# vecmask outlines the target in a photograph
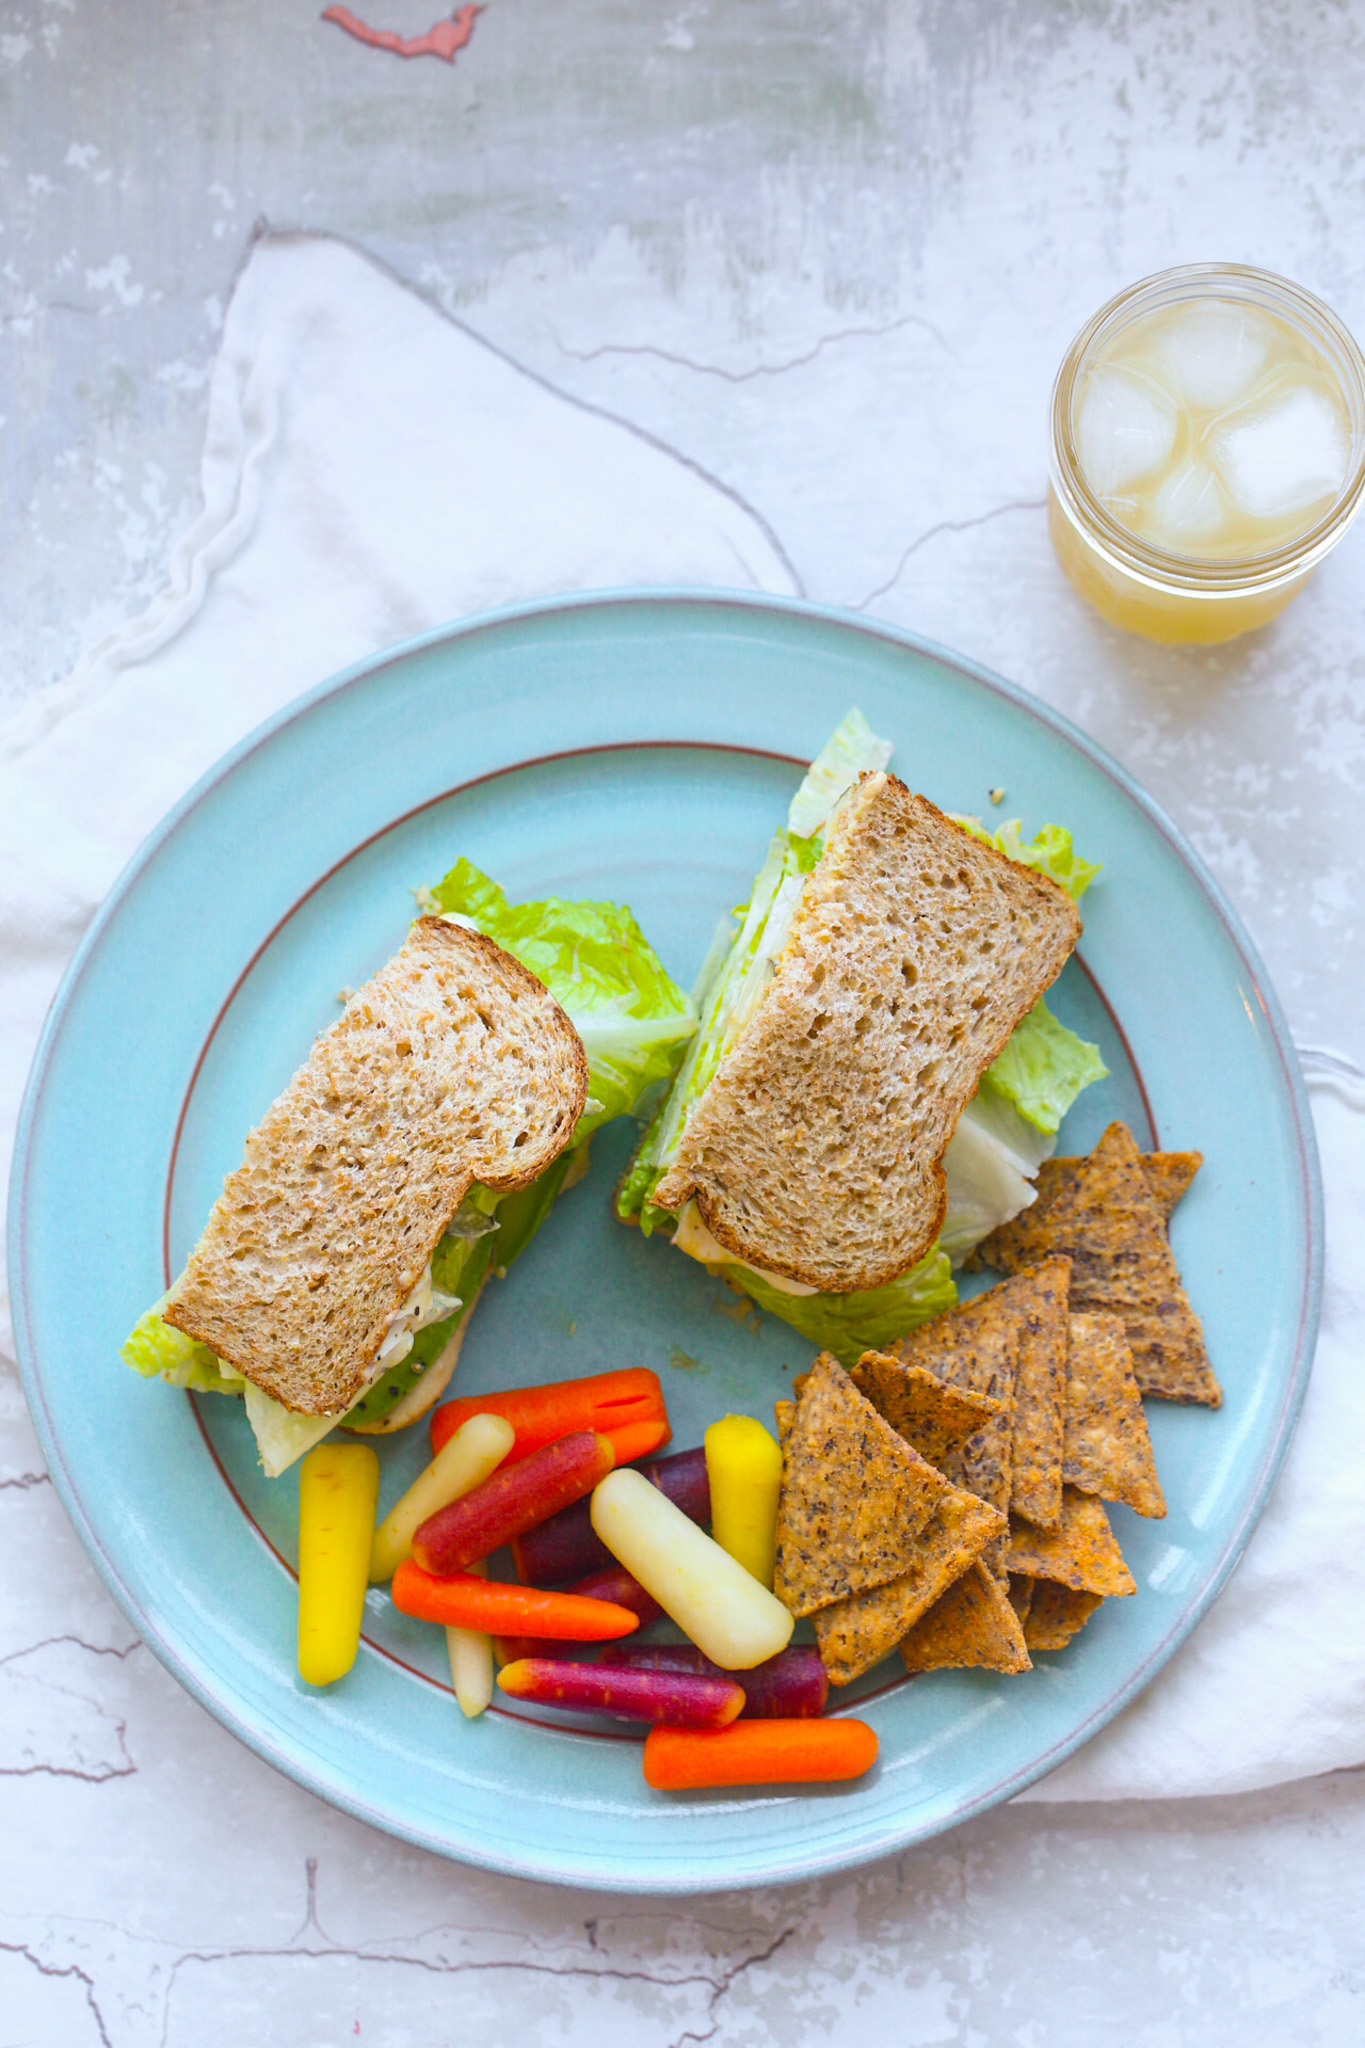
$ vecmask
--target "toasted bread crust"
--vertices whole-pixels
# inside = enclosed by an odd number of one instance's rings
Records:
[[[246,1142],[244,1163],[229,1179],[163,1314],[292,1411],[333,1414],[348,1408],[362,1390],[387,1328],[415,1284],[471,1182],[509,1192],[533,1181],[569,1142],[586,1100],[588,1069],[583,1047],[568,1018],[536,977],[484,935],[436,917],[419,919],[401,951],[359,990]]]
[[[939,1234],[947,1202],[942,1157],[963,1108],[1017,1024],[1060,972],[1082,929],[1074,903],[1058,885],[996,851],[888,774],[865,775],[835,821],[767,991],[688,1120],[675,1158],[654,1199],[675,1212],[691,1197],[716,1240],[738,1258],[824,1291],[849,1292],[886,1284],[926,1255]]]

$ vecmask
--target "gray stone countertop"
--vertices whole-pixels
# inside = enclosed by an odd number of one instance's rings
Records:
[[[1179,260],[1247,260],[1298,278],[1365,333],[1365,27],[1347,3],[747,0],[743,3],[489,0],[455,65],[367,49],[299,0],[10,0],[0,19],[0,712],[60,675],[95,632],[142,607],[194,506],[205,393],[226,296],[257,221],[350,236],[516,360],[656,435],[735,489],[777,532],[808,594],[916,628],[1023,682],[1111,747],[1194,839],[1253,930],[1301,1040],[1365,1061],[1360,919],[1365,803],[1364,527],[1273,628],[1213,652],[1158,650],[1106,628],[1072,595],[1051,558],[1044,515],[1046,398],[1058,360],[1081,320],[1123,283]],[[529,2048],[848,2041],[1062,2048],[1107,2038],[1135,2048],[1358,2043],[1365,2034],[1365,1779],[1357,1772],[1222,1802],[1008,1809],[866,1872],[787,1890],[676,1903],[549,1890],[451,1867],[369,1831],[269,1772],[184,1695],[137,1642],[92,1573],[43,1472],[12,1364],[0,1365],[0,2048],[377,2041],[416,2048],[499,2028]],[[411,35],[431,26],[425,0],[381,0],[375,22]]]

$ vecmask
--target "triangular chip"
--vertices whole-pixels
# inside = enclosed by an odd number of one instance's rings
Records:
[[[901,1361],[888,1354],[868,1350],[850,1372],[851,1380],[898,1433],[932,1464],[942,1471],[970,1437],[1003,1411],[1004,1403],[964,1387],[952,1387],[921,1363]]]
[[[978,1561],[923,1615],[900,1644],[901,1656],[911,1674],[944,1668],[982,1668],[1011,1673],[1023,1672],[1031,1668],[1024,1634],[1008,1595],[998,1580]]]
[[[1006,1291],[998,1286],[933,1319],[893,1345],[889,1353],[897,1362],[923,1367],[950,1386],[985,1396],[999,1404],[1000,1410],[946,1460],[943,1469],[952,1481],[972,1491],[1003,1515],[1008,1513],[1011,1485],[1011,1433],[1014,1385],[1021,1317]],[[1006,1541],[1002,1536],[986,1553],[987,1564],[1004,1578]]]
[[[785,1451],[777,1522],[774,1591],[797,1617],[902,1575],[914,1560],[913,1542],[948,1489],[948,1481],[914,1451],[876,1412],[832,1355],[819,1356],[802,1389]]]
[[[1025,1641],[1030,1652],[1054,1651],[1064,1649],[1102,1603],[1102,1597],[1094,1592],[1078,1591],[1054,1582],[1041,1579],[1033,1582],[1034,1590],[1030,1606],[1023,1623]]]
[[[1142,1516],[1163,1518],[1167,1508],[1157,1476],[1150,1438],[1122,1322],[1117,1317],[1077,1315],[1069,1319],[1063,1476],[1068,1484],[1106,1500],[1123,1503]]]
[[[832,1683],[843,1686],[882,1660],[915,1622],[990,1544],[1008,1531],[1002,1517],[967,1491],[951,1487],[915,1543],[918,1554],[912,1569],[893,1581],[818,1609],[812,1617],[820,1654]],[[778,1434],[784,1450],[797,1412],[793,1401],[774,1403]]]
[[[1073,1588],[1106,1596],[1132,1595],[1137,1587],[1123,1559],[1100,1500],[1069,1486],[1063,1489],[1063,1509],[1060,1527],[1049,1532],[1021,1522],[1012,1522],[1008,1562],[1010,1572],[1053,1581]]]
[[[1036,1588],[1041,1582],[1021,1574],[1011,1574],[1008,1579],[1007,1588],[1008,1597],[1022,1625],[1026,1627]]]
[[[1035,1201],[1009,1222],[998,1227],[964,1261],[969,1271],[988,1266],[1011,1273],[1046,1256],[1053,1248],[1050,1215],[1059,1201],[1070,1193],[1088,1161],[1085,1156],[1055,1156],[1040,1163],[1035,1183]],[[1145,1179],[1163,1223],[1168,1224],[1175,1207],[1191,1185],[1204,1160],[1201,1152],[1140,1152],[1139,1157]]]
[[[966,1490],[953,1488],[917,1540],[918,1557],[912,1569],[890,1583],[816,1611],[812,1620],[823,1661],[833,1684],[846,1684],[883,1658],[1001,1533],[1002,1517]]]
[[[1069,1260],[1057,1256],[1001,1284],[1021,1314],[1012,1426],[1010,1511],[1044,1527],[1055,1527],[1060,1522],[1067,1335]]]
[[[1209,1365],[1201,1327],[1181,1285],[1165,1229],[1130,1131],[1114,1122],[1054,1202],[1041,1227],[1050,1252],[1071,1256],[1071,1306],[1073,1311],[1117,1314],[1124,1321],[1140,1391],[1174,1400],[1218,1406],[1222,1393]],[[995,1233],[982,1249],[993,1263],[1009,1272],[1018,1269],[1020,1238],[1011,1238],[1012,1224]],[[1036,1229],[1028,1239],[1031,1252],[1037,1253]]]

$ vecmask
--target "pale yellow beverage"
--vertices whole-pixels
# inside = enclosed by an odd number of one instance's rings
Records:
[[[1349,524],[1365,490],[1365,361],[1349,334],[1321,302],[1268,274],[1227,265],[1165,273],[1123,294],[1089,323],[1064,362],[1054,395],[1051,530],[1060,560],[1074,584],[1110,620],[1159,640],[1219,641],[1263,623],[1283,608]]]

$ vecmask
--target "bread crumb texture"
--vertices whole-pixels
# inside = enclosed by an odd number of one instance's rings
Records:
[[[892,775],[864,775],[835,822],[765,996],[689,1119],[675,1160],[655,1199],[676,1212],[692,1196],[715,1239],[739,1258],[828,1292],[869,1289],[890,1281],[930,1251],[939,1232],[947,1196],[941,1159],[965,1105],[1018,1022],[1061,971],[1081,928],[1067,892],[962,829]]]
[[[505,1192],[535,1180],[569,1142],[586,1100],[587,1062],[576,1030],[542,984],[491,939],[428,916],[415,924],[403,948],[357,992],[246,1142],[244,1163],[230,1176],[163,1314],[287,1407],[303,1414],[337,1413],[359,1396],[392,1317],[411,1291],[472,1181]]]

